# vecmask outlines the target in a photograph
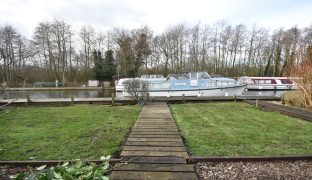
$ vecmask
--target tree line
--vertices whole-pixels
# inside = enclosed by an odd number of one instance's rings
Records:
[[[157,34],[147,26],[135,29],[116,28],[106,32],[101,31],[89,25],[85,25],[79,29],[75,29],[68,23],[60,19],[38,23],[31,37],[27,38],[11,25],[0,26],[0,82],[6,82],[11,84],[26,83],[32,83],[38,81],[53,81],[57,80],[66,84],[85,82],[90,79],[110,80],[112,75],[123,75],[127,77],[136,77],[142,74],[160,74],[167,75],[174,72],[199,71],[206,71],[210,74],[217,74],[230,77],[247,76],[289,76],[288,70],[301,63],[305,59],[312,59],[312,25],[304,28],[293,27],[288,29],[283,28],[272,30],[256,25],[248,26],[241,24],[234,25],[221,21],[211,24],[198,24],[191,26],[180,24],[168,27],[164,32]],[[104,59],[101,54],[105,54]]]

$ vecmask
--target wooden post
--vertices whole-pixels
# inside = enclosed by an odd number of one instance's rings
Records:
[[[259,105],[259,99],[256,99],[256,106],[258,109]]]
[[[182,101],[184,105],[185,102],[185,94],[182,94]]]
[[[285,105],[285,93],[283,93],[281,100],[281,104]]]
[[[148,92],[147,91],[146,102],[147,103],[151,102],[151,100]]]
[[[237,98],[236,93],[233,97],[235,103],[236,101],[237,103]]]
[[[71,94],[71,105],[74,105],[74,97],[72,93]]]
[[[114,92],[111,92],[112,103],[113,107],[115,103],[114,97],[115,99],[114,95]]]
[[[27,93],[26,97],[27,101],[26,100],[26,105],[30,105],[31,100],[29,95]]]

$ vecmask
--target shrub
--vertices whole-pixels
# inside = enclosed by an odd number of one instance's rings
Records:
[[[140,104],[144,104],[148,98],[149,94],[148,93],[148,82],[142,80],[136,79],[131,79],[126,81],[125,80],[124,85],[125,91],[135,100]]]
[[[93,180],[97,179],[102,180],[108,180],[107,173],[109,166],[109,160],[110,156],[106,156],[108,157],[101,157],[101,160],[103,160],[103,163],[98,165],[94,163],[87,163],[81,160],[77,160],[77,162],[73,163],[71,163],[67,162],[61,165],[58,165],[54,167],[47,168],[47,166],[45,165],[36,168],[37,171],[30,173],[24,173],[26,172],[13,176],[9,177],[17,180],[22,180],[26,179],[29,180],[58,180],[56,179],[71,180],[77,179],[84,180]]]

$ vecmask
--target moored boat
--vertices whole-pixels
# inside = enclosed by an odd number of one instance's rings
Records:
[[[284,77],[240,77],[237,81],[238,83],[247,85],[246,86],[246,88],[242,95],[252,95],[271,96],[278,96],[280,97],[287,91],[297,90],[298,89],[296,85],[290,78]]]
[[[207,72],[191,72],[187,73],[179,73],[171,74],[166,78],[150,76],[144,76],[140,78],[135,78],[144,81],[148,83],[148,90],[149,96],[157,97],[184,96],[228,96],[241,95],[244,89],[245,89],[245,85],[238,83],[233,79],[226,78],[218,79],[211,78]],[[132,78],[126,78],[124,79],[120,79],[116,85],[116,90],[118,95],[125,96],[130,96],[130,94],[125,90],[124,83]]]

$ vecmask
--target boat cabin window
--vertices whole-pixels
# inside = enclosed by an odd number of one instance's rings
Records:
[[[241,78],[237,81],[242,84],[246,84],[247,82],[246,78]]]
[[[164,76],[162,75],[155,75],[157,79],[158,78],[164,78]]]
[[[293,84],[293,82],[291,80],[287,79],[280,79],[281,83],[284,84]]]
[[[160,79],[164,78],[163,75],[155,74],[157,75],[142,75],[141,78],[142,78],[149,79],[147,78],[152,79]]]
[[[192,72],[190,73],[185,73],[173,74],[169,75],[168,79],[173,80],[185,80],[190,79],[194,80],[199,79],[210,79],[210,77],[207,72]]]
[[[273,79],[255,79],[253,80],[255,84],[276,84],[276,81]]]
[[[191,75],[190,76],[192,80],[196,80],[197,78],[197,72],[193,72],[189,74]]]

